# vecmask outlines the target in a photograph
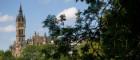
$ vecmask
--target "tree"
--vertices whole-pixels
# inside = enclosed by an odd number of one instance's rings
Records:
[[[61,27],[61,25],[58,25],[59,22],[57,18],[56,20],[55,17],[53,19],[49,19],[49,14],[46,20],[44,22],[44,26],[47,25],[45,26],[49,28],[49,30],[53,31],[57,31],[59,33],[52,32],[53,34],[57,34],[56,38],[59,37],[60,37],[60,42],[59,46],[61,49],[61,47],[65,49],[66,50],[62,50],[62,49],[58,51],[60,52],[62,51],[67,53],[70,48],[72,51],[73,47],[72,48],[70,44],[76,42],[76,44],[80,42],[82,40],[88,40],[90,42],[96,42],[94,41],[98,42],[96,41],[100,42],[100,38],[99,37],[100,33],[99,32],[100,28],[98,27],[101,26],[97,24],[97,26],[94,26],[93,22],[94,23],[98,23],[100,20],[99,15],[99,11],[100,11],[103,4],[103,2],[101,1],[89,0],[92,2],[91,4],[88,0],[87,2],[89,5],[88,9],[83,12],[82,15],[85,17],[81,17],[81,15],[80,11],[79,13],[77,13],[78,18],[77,19],[76,27]],[[60,18],[60,23],[62,23],[62,26],[64,25],[63,22],[64,21],[66,20],[62,17],[65,17],[62,15],[60,16],[61,20]],[[51,26],[56,26],[59,28],[52,30],[51,28],[50,30]],[[55,21],[54,20],[56,21],[53,23],[49,22],[51,21]],[[92,43],[90,43],[90,46],[92,46]],[[95,5],[93,4],[92,3],[95,3]]]
[[[0,60],[15,60],[15,59],[12,55],[11,51],[8,50],[4,52],[3,50],[0,50]]]
[[[100,15],[98,21],[99,19],[98,25],[99,23],[100,32],[99,37],[102,39],[98,39],[103,41],[103,45],[105,45],[105,51],[107,55],[106,57],[109,59],[111,58],[116,59],[125,59],[126,55],[128,58],[128,54],[130,58],[130,54],[132,59],[136,58],[139,59],[138,56],[140,56],[139,53],[139,49],[137,49],[139,46],[139,37],[138,39],[139,33],[139,23],[138,19],[139,19],[137,14],[135,13],[138,12],[139,14],[139,9],[137,9],[139,5],[140,1],[136,0],[135,1],[129,0],[106,0],[107,5],[106,3],[103,7],[103,5],[97,2],[99,2],[102,0],[75,0],[77,1],[81,1],[86,2],[89,6],[90,7],[83,12],[83,13],[91,15],[94,14]],[[99,14],[97,14],[99,10],[95,8],[93,8],[93,6],[97,6],[101,9],[101,13]],[[91,17],[86,16],[84,17],[88,17],[86,19]],[[102,6],[102,8],[101,8],[98,6]],[[90,13],[92,14],[89,14]]]
[[[4,55],[4,51],[0,50],[0,60],[3,60]]]
[[[139,5],[140,2],[138,0],[134,1],[128,0],[76,0],[77,2],[79,1],[86,2],[86,3],[88,6],[89,7],[82,12],[80,11],[76,14],[77,16],[76,23],[75,27],[69,28],[60,28],[60,26],[56,24],[58,26],[59,33],[54,33],[55,34],[59,34],[56,36],[61,36],[61,40],[63,40],[59,43],[66,45],[64,46],[70,46],[70,49],[73,49],[70,44],[75,42],[78,43],[81,41],[83,41],[88,42],[80,49],[84,52],[82,52],[83,56],[81,57],[84,57],[83,60],[88,58],[95,59],[93,58],[98,59],[99,57],[99,60],[103,58],[105,58],[109,60],[112,59],[122,59],[122,60],[131,58],[132,59],[139,59],[138,57],[140,56],[139,51],[139,34],[140,36],[139,29],[139,22],[138,18],[140,16],[135,13],[138,12],[139,14],[139,9],[137,9]],[[93,47],[96,46],[97,43],[99,45],[101,49],[95,51],[93,51],[97,49]],[[60,20],[63,24],[63,16],[61,16],[62,20]],[[90,54],[88,53],[92,51],[92,53]],[[95,52],[98,52],[97,55]],[[58,32],[57,29],[54,31],[57,31]],[[99,54],[102,53],[102,55]],[[69,49],[68,47],[67,49]],[[95,55],[93,54],[95,53]],[[75,45],[76,47],[76,44]]]
[[[69,54],[68,53],[70,49],[70,40],[71,42],[70,38],[72,38],[72,34],[71,36],[73,28],[68,27],[64,27],[64,21],[66,20],[65,15],[60,15],[60,19],[58,19],[55,17],[48,15],[46,20],[44,22],[44,27],[48,27],[48,28],[50,32],[50,36],[52,37],[56,37],[54,39],[50,39],[55,41],[55,45],[53,46],[57,46],[57,48],[55,52],[56,52],[53,56],[55,57],[53,58],[62,59],[62,57],[69,57]],[[57,28],[55,28],[56,25]],[[51,20],[50,18],[51,16]],[[53,20],[53,24],[52,22]],[[54,29],[51,29],[52,28]]]
[[[41,60],[42,56],[40,51],[41,47],[40,49],[41,46],[40,46],[29,45],[25,47],[22,52],[20,59],[25,60],[39,60],[40,59]]]

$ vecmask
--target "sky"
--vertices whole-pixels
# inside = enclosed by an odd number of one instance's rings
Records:
[[[85,3],[81,2],[76,3],[75,0],[0,0],[0,50],[8,50],[10,45],[12,45],[16,39],[15,40],[16,36],[16,32],[15,29],[16,31],[15,25],[16,27],[16,16],[18,15],[18,11],[21,3],[23,11],[26,21],[26,31],[25,29],[26,35],[26,39],[32,37],[32,34],[33,36],[34,32],[38,32],[41,35],[43,35],[45,32],[48,36],[49,32],[48,34],[48,29],[46,28],[42,28],[43,24],[42,22],[46,19],[47,15],[51,14],[52,15],[56,15],[58,19],[58,17],[62,14],[65,14],[66,16],[67,21],[64,23],[68,26],[72,26],[74,23],[74,19],[76,18],[75,13],[79,12],[78,11],[78,10],[82,11],[87,8],[87,5]]]

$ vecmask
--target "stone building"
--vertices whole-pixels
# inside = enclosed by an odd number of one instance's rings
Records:
[[[48,41],[46,34],[43,35],[45,36],[38,35],[40,34],[35,32],[33,36],[29,39],[27,39],[27,44],[30,45],[39,45],[46,44]]]
[[[26,40],[25,37],[26,36],[25,33],[26,23],[25,16],[23,14],[22,7],[20,4],[19,12],[16,18],[16,39],[13,44],[10,48],[12,52],[12,55],[16,57],[19,57],[21,53],[23,48],[27,46],[25,45],[40,45],[48,43],[47,42],[47,37],[45,33],[44,36],[39,35],[39,33],[36,33],[35,31],[35,33],[31,38]]]

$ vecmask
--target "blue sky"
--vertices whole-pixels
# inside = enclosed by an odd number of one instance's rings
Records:
[[[76,13],[78,9],[83,10],[88,6],[86,5],[85,4],[80,2],[76,3],[75,0],[0,0],[0,51],[1,49],[3,50],[7,50],[11,44],[14,42],[16,37],[15,32],[16,34],[15,29],[15,19],[18,13],[19,8],[20,4],[20,2],[21,2],[23,10],[24,16],[25,14],[26,22],[26,39],[30,37],[34,34],[35,31],[40,33],[42,36],[45,31],[48,35],[47,29],[46,28],[42,28],[43,24],[42,23],[45,19],[48,14],[53,14],[57,16],[59,16],[61,14],[66,14],[66,18],[69,20],[65,23],[68,24],[70,26],[74,23],[73,20],[75,18],[74,13]]]

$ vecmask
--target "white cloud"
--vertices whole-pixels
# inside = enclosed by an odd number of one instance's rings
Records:
[[[74,7],[69,8],[65,9],[57,15],[57,18],[60,19],[59,16],[63,14],[65,15],[67,20],[72,20],[76,18],[76,15],[75,14],[79,11]]]
[[[16,29],[14,25],[7,25],[9,26],[1,27],[0,28],[0,32],[15,32]]]
[[[12,16],[6,15],[8,14],[2,15],[2,13],[0,13],[0,22],[5,22],[14,20],[14,17]]]

